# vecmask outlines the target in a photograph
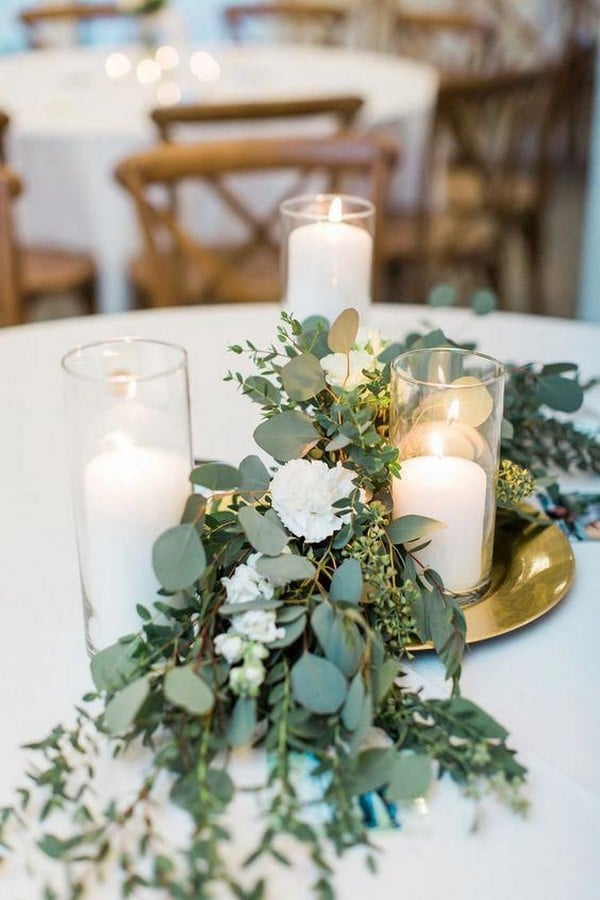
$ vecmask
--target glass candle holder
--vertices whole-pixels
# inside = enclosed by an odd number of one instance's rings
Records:
[[[416,553],[419,563],[435,570],[442,579],[446,591],[463,603],[473,602],[481,598],[489,584],[491,572],[496,504],[495,496],[500,446],[505,370],[504,364],[486,355],[455,348],[409,350],[392,363],[390,438],[399,450],[401,477],[393,479],[392,489],[394,518],[411,514],[430,517],[443,523],[444,527],[430,536],[429,544]]]
[[[371,299],[371,293],[375,207],[370,201],[355,196],[328,194],[298,196],[287,200],[280,205],[282,225],[282,282],[284,286],[284,306],[300,321],[312,315],[324,315],[332,322],[345,308],[355,307],[365,322]]]
[[[66,355],[62,362],[66,378],[66,404],[72,457],[71,463],[76,532],[82,590],[86,648],[91,656],[125,634],[139,630],[141,621],[136,610],[137,603],[151,608],[160,587],[152,566],[153,543],[164,530],[179,523],[190,488],[191,452],[187,355],[183,348],[159,342],[125,338],[77,348]]]

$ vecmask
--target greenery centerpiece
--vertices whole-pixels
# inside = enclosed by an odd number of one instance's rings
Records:
[[[226,377],[262,409],[263,420],[254,433],[257,444],[279,464],[271,471],[255,454],[235,466],[209,462],[192,470],[191,483],[202,490],[190,495],[181,522],[158,538],[152,555],[162,590],[153,610],[138,605],[141,629],[98,653],[91,662],[96,692],[85,697],[73,728],[58,727],[44,740],[32,745],[39,759],[17,804],[3,811],[1,840],[8,858],[34,816],[38,824],[32,854],[57,863],[45,883],[45,898],[79,897],[109,866],[118,873],[120,895],[133,896],[141,887],[175,898],[208,898],[217,882],[228,885],[233,897],[261,898],[263,882],[246,889],[228,866],[226,811],[237,789],[227,768],[230,755],[247,744],[265,751],[269,763],[263,792],[264,828],[250,861],[263,853],[287,864],[279,843],[283,833],[306,845],[319,872],[314,885],[315,896],[332,897],[328,851],[364,844],[369,865],[377,866],[363,800],[385,813],[387,824],[400,825],[403,805],[427,794],[432,780],[446,774],[470,794],[490,789],[522,812],[525,771],[507,742],[507,731],[491,715],[460,695],[459,684],[466,629],[463,611],[445,591],[437,574],[419,563],[419,549],[439,523],[413,515],[392,520],[388,491],[391,476],[400,474],[396,448],[388,443],[389,363],[402,349],[453,345],[441,331],[408,335],[403,344],[386,344],[376,331],[359,331],[357,313],[347,309],[332,325],[317,317],[302,323],[283,312],[275,343],[263,350],[248,342],[231,348],[234,354],[248,354],[257,371],[248,377],[232,371]],[[498,502],[505,515],[519,513],[516,506],[535,486],[527,464],[540,476],[550,462],[600,469],[598,443],[548,415],[548,408],[575,411],[583,396],[575,367],[562,365],[515,369],[509,385],[502,463],[498,481]],[[105,802],[95,793],[99,761],[107,746],[118,760],[140,744],[149,749],[151,761],[137,790]],[[432,643],[452,687],[447,698],[428,699],[404,683],[402,665],[414,640]],[[189,835],[183,847],[157,833],[152,810],[164,795],[166,778],[170,800],[189,814]],[[308,802],[298,776],[298,757],[315,788]],[[547,441],[548,428],[561,435],[557,443]],[[120,838],[128,832],[127,851]]]

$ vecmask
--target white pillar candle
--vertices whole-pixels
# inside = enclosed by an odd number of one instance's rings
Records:
[[[190,461],[181,455],[158,448],[126,445],[99,454],[90,460],[85,469],[84,499],[87,539],[83,552],[88,555],[82,568],[87,574],[86,592],[94,611],[94,619],[90,625],[91,637],[97,649],[110,645],[123,635],[139,629],[140,621],[135,604],[150,606],[157,598],[159,584],[152,567],[152,545],[163,531],[179,522],[190,489],[189,482]]]
[[[328,220],[298,226],[290,232],[288,240],[286,306],[299,320],[319,313],[333,321],[346,307],[353,307],[358,310],[364,322],[367,315],[370,299],[373,240],[369,232],[358,226],[341,221],[341,200],[337,207],[333,200]]]
[[[427,547],[418,551],[418,559],[438,572],[448,590],[459,593],[473,589],[481,580],[484,517],[486,500],[486,476],[481,466],[471,460],[448,456],[421,456],[401,461],[401,478],[395,478],[392,485],[394,518],[411,514],[429,517],[443,522],[446,527],[433,534]]]

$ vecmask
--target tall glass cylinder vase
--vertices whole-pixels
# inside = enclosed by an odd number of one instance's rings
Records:
[[[312,315],[323,315],[332,322],[345,308],[352,307],[358,310],[362,320],[366,321],[371,300],[371,293],[375,207],[369,200],[347,195],[320,194],[295,197],[285,201],[280,206],[282,225],[282,279],[284,287],[284,306],[300,321]]]
[[[67,417],[72,455],[72,485],[83,600],[86,647],[90,655],[114,642],[121,636],[138,630],[141,623],[135,607],[139,604],[151,608],[160,587],[152,566],[153,543],[164,530],[179,523],[190,488],[191,451],[187,357],[184,349],[161,342],[131,339],[119,339],[75,349],[64,357]]]
[[[399,449],[401,473],[392,483],[394,516],[417,515],[436,519],[444,526],[431,535],[430,543],[415,553],[420,563],[435,570],[441,578],[447,591],[465,604],[480,599],[489,584],[491,572],[496,504],[495,498],[500,446],[505,369],[503,364],[485,355],[456,348],[437,348],[410,351],[399,356],[392,364],[391,405],[391,440]]]

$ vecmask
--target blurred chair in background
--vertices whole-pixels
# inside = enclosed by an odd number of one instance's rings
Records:
[[[344,42],[346,29],[350,19],[350,10],[342,5],[338,6],[328,3],[313,3],[273,2],[271,3],[244,3],[225,6],[223,12],[225,24],[229,35],[236,42],[258,39],[273,38],[309,43],[340,44]]]
[[[287,100],[217,103],[182,104],[170,107],[159,107],[151,111],[151,117],[156,126],[163,141],[172,141],[179,126],[197,125],[218,122],[257,121],[262,125],[269,120],[286,121],[327,118],[332,121],[334,131],[348,130],[352,127],[363,104],[362,98],[352,95],[336,95],[322,98],[302,98],[292,97]]]
[[[22,10],[19,16],[20,21],[25,28],[28,42],[31,48],[39,48],[56,42],[56,35],[63,36],[63,32],[77,40],[79,28],[82,24],[94,21],[130,17],[135,14],[122,9],[115,3],[69,3],[34,6]]]
[[[542,248],[544,216],[553,173],[552,142],[560,107],[563,69],[550,65],[530,71],[461,79],[443,84],[440,90],[423,182],[419,210],[415,216],[390,218],[387,223],[383,253],[401,269],[412,267],[420,271],[420,290],[446,276],[449,268],[471,269],[479,279],[484,272],[490,286],[502,296],[507,241],[516,232],[522,240],[528,265],[528,299],[530,312],[544,312],[544,288],[542,282]]]
[[[21,320],[21,301],[16,246],[14,238],[12,207],[13,200],[17,197],[21,190],[21,185],[17,177],[3,164],[0,168],[0,325],[8,326],[18,324]]]
[[[143,301],[155,307],[207,302],[278,301],[281,297],[281,282],[279,270],[280,245],[277,233],[279,197],[268,212],[259,216],[226,183],[231,175],[254,177],[258,173],[299,173],[310,179],[313,193],[315,174],[321,177],[321,190],[341,192],[350,179],[353,192],[372,200],[380,217],[384,208],[389,170],[396,163],[397,147],[387,141],[359,135],[346,135],[334,138],[306,139],[237,140],[196,144],[166,144],[126,160],[117,167],[117,179],[130,193],[135,203],[144,240],[144,255],[132,263],[130,275]],[[245,239],[228,245],[208,245],[187,230],[170,207],[168,189],[183,181],[200,181],[211,189],[244,226]],[[379,271],[377,234],[382,230],[376,227],[374,251],[374,272]],[[167,188],[162,198],[157,197],[156,186]],[[302,191],[297,183],[292,192],[286,190],[285,197]]]
[[[0,227],[0,238],[2,242],[1,265],[7,267],[6,272],[0,272],[2,297],[2,324],[7,325],[19,324],[25,321],[27,308],[35,301],[45,297],[73,294],[81,301],[84,312],[95,313],[95,284],[96,274],[94,260],[86,253],[50,247],[34,247],[22,246],[16,241],[11,202],[22,193],[22,185],[16,174],[4,169],[2,212]],[[4,137],[9,124],[9,117],[0,111],[0,159],[5,163],[5,146]]]
[[[405,9],[399,8],[393,15],[391,45],[396,52],[433,65],[438,69],[442,78],[459,74],[473,73],[491,69],[496,64],[495,51],[498,34],[497,23],[491,18],[460,10],[422,12],[409,8]]]

